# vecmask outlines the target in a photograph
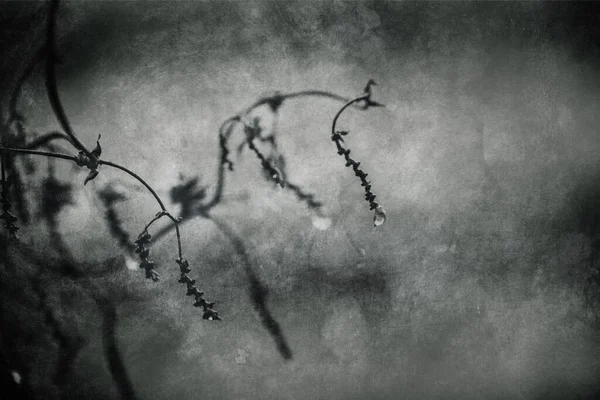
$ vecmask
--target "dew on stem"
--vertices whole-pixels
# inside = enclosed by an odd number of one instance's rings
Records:
[[[380,205],[375,208],[375,209],[373,221],[375,227],[382,225],[386,220],[386,213],[385,211],[381,205]]]

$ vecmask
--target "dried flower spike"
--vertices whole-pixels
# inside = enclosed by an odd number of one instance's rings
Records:
[[[221,320],[217,312],[213,308],[215,304],[214,302],[209,302],[204,299],[204,292],[199,289],[195,286],[196,281],[192,279],[187,275],[191,270],[189,267],[189,261],[179,258],[176,261],[180,268],[181,274],[178,282],[186,285],[187,289],[186,296],[194,296],[195,299],[194,306],[199,308],[203,308],[203,319],[210,320]]]
[[[361,163],[356,161],[350,157],[351,150],[345,147],[345,143],[342,137],[348,135],[349,131],[335,131],[337,121],[344,110],[354,103],[361,102],[365,102],[365,108],[372,106],[383,106],[371,100],[372,92],[371,87],[376,84],[373,80],[369,80],[362,95],[348,102],[338,111],[333,120],[332,127],[332,133],[331,140],[335,143],[337,150],[337,154],[344,157],[346,162],[344,166],[352,168],[355,174],[361,181],[361,186],[363,186],[365,191],[365,199],[369,204],[371,210],[375,210],[374,219],[374,226],[380,226],[386,221],[386,213],[382,206],[375,200],[376,196],[371,190],[371,182],[366,179],[368,174],[359,167]]]
[[[148,247],[150,244],[151,235],[146,231],[143,231],[134,242],[135,246],[135,253],[137,253],[141,259],[140,268],[144,269],[146,278],[151,279],[156,282],[160,279],[160,275],[155,270],[155,263],[149,260],[148,258],[150,251]]]

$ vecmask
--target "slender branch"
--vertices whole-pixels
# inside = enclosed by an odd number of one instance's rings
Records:
[[[250,106],[242,113],[237,115],[247,115],[255,109],[263,105],[269,105],[273,111],[277,111],[285,99],[289,99],[303,97],[323,97],[343,102],[348,102],[347,98],[341,96],[331,92],[319,90],[305,90],[303,91],[293,92],[285,94],[278,93],[272,96],[265,97],[258,100]]]
[[[146,233],[151,225],[155,222],[159,220],[161,218],[166,215],[164,212],[159,212],[152,220],[147,223],[142,232],[142,233]]]
[[[77,162],[77,158],[74,156],[67,155],[59,153],[42,151],[26,149],[4,147],[0,145],[0,152],[4,153],[5,152],[11,152],[25,154],[34,155],[38,155],[48,157],[64,159],[75,162]]]
[[[273,111],[277,111],[285,99],[314,96],[329,98],[338,101],[348,102],[350,101],[346,98],[331,92],[316,90],[307,90],[285,94],[276,94],[275,96],[267,97],[258,100],[242,112],[224,121],[220,127],[219,132],[220,145],[219,162],[216,186],[212,198],[204,204],[200,205],[192,216],[197,216],[208,215],[210,210],[220,203],[223,193],[225,185],[225,165],[228,165],[229,170],[233,170],[233,164],[228,158],[229,151],[227,147],[227,143],[232,133],[235,126],[242,121],[243,117],[262,105],[269,104]],[[308,201],[309,208],[318,210],[322,204],[313,200],[310,194],[304,194],[297,185],[293,185],[289,188],[297,195],[299,199]],[[163,228],[154,235],[155,240],[160,238],[169,232],[173,226],[168,226]],[[344,106],[344,109],[354,103],[365,99],[365,96],[360,98],[352,100]]]
[[[180,236],[179,222],[175,222],[174,220],[175,231],[176,229],[176,235],[178,247],[178,251],[179,259],[181,259],[183,258],[182,253],[181,234]]]
[[[319,90],[306,90],[302,91],[289,93],[283,96],[287,99],[302,97],[307,97],[311,96],[316,97],[323,97],[332,99],[341,102],[345,102],[349,100],[347,98],[331,92]]]
[[[288,99],[304,97],[323,97],[343,102],[348,102],[347,98],[341,96],[331,92],[318,90],[304,90],[306,91],[293,92],[285,94],[277,94],[259,99],[243,111],[224,121],[219,130],[220,145],[219,166],[216,187],[212,198],[205,204],[198,207],[198,214],[206,213],[220,202],[224,188],[225,174],[225,165],[228,165],[229,169],[233,170],[233,163],[227,158],[229,151],[227,147],[227,142],[236,124],[241,122],[244,116],[246,116],[257,108],[263,105],[269,105],[273,112],[277,112],[284,100]]]
[[[47,50],[46,71],[46,88],[50,104],[62,128],[71,139],[74,146],[79,150],[84,152],[89,159],[96,161],[97,157],[88,150],[85,146],[75,135],[71,127],[61,102],[58,91],[55,66],[56,60],[55,33],[55,28],[59,4],[59,0],[50,0],[50,6],[48,18],[47,33],[47,41],[46,46]]]
[[[337,121],[345,109],[349,107],[351,105],[358,102],[363,100],[368,101],[370,97],[370,95],[366,94],[364,95],[356,98],[347,102],[336,114],[333,120],[332,127],[331,131],[332,135],[335,134],[335,129]]]
[[[146,188],[153,196],[159,205],[162,211],[167,212],[166,208],[160,198],[151,186],[138,175],[132,171],[127,168],[115,163],[109,161],[103,160],[98,160],[98,165],[107,165],[112,167],[123,171],[133,177],[146,187]]]
[[[106,165],[120,170],[125,172],[140,182],[153,196],[159,205],[162,211],[161,216],[168,216],[175,226],[177,239],[179,258],[182,258],[182,248],[180,231],[178,225],[180,221],[167,211],[162,200],[160,198],[154,189],[143,179],[138,175],[124,166],[105,160],[98,160],[98,165]],[[38,155],[43,156],[64,159],[77,163],[79,159],[76,157],[57,153],[34,150],[0,147],[0,152],[12,152],[24,154]]]
[[[349,101],[338,111],[333,120],[331,133],[335,135],[335,127],[338,119],[345,109],[351,105],[360,101],[364,101],[365,103],[363,107],[364,111],[370,107],[384,107],[384,105],[380,103],[376,102],[371,99],[372,93],[372,86],[376,84],[374,80],[370,79],[364,89],[364,92],[361,96]]]
[[[98,165],[107,165],[125,172],[140,182],[153,196],[159,205],[162,211],[167,212],[166,208],[164,204],[153,188],[137,174],[127,168],[113,162],[102,160],[98,160]],[[0,152],[10,152],[33,155],[37,155],[56,158],[64,159],[78,163],[78,157],[58,153],[34,150],[11,148],[0,146]],[[175,221],[172,216],[171,219]]]
[[[178,246],[178,255],[179,259],[183,259],[180,231],[178,225],[181,221],[181,219],[174,218],[171,214],[166,211],[161,211],[149,222],[145,226],[140,236],[145,233],[148,233],[148,230],[153,223],[157,221],[164,216],[168,217],[172,221],[176,231],[177,242]]]

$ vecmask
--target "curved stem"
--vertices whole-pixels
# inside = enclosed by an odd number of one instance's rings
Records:
[[[102,160],[98,160],[98,165],[106,165],[123,171],[138,180],[153,196],[159,205],[162,212],[161,216],[165,215],[171,219],[175,226],[178,245],[178,253],[180,258],[182,258],[182,247],[179,227],[178,225],[180,221],[173,217],[166,209],[163,202],[153,188],[143,179],[135,173],[127,168],[113,162]],[[43,156],[64,159],[74,162],[77,162],[77,158],[73,156],[56,153],[33,150],[25,149],[20,149],[1,147],[0,145],[0,153],[8,152],[12,152],[24,154],[38,155]],[[161,217],[156,217],[152,222]]]
[[[226,157],[226,142],[230,136],[235,122],[241,122],[243,117],[247,115],[260,106],[275,103],[278,107],[284,100],[289,99],[303,97],[323,97],[344,102],[348,102],[347,98],[341,96],[331,92],[319,90],[305,90],[303,91],[293,92],[285,94],[279,94],[272,96],[259,99],[242,112],[224,121],[219,130],[219,136],[225,139],[221,147],[219,158],[219,167],[215,191],[211,200],[197,209],[197,214],[206,213],[220,202],[223,193],[225,177],[224,163],[224,157]],[[352,100],[351,104],[359,100]]]
[[[319,90],[303,90],[305,91],[294,92],[284,95],[284,99],[288,99],[300,97],[307,97],[311,96],[316,97],[323,97],[343,102],[349,101],[349,99],[331,92]]]
[[[200,205],[191,216],[204,216],[208,218],[209,211],[221,201],[225,183],[225,172],[226,142],[230,137],[236,123],[240,123],[243,116],[260,106],[266,104],[273,100],[273,97],[266,97],[257,101],[241,113],[229,118],[222,123],[219,132],[219,136],[224,139],[224,143],[221,144],[219,158],[219,164],[216,187],[212,197],[207,203]],[[307,90],[287,94],[279,95],[279,99],[287,99],[300,97],[319,96],[347,102],[339,112],[335,119],[336,120],[344,109],[357,102],[362,100],[369,99],[367,95],[348,101],[346,98],[330,92],[315,90]],[[172,228],[172,226],[165,226],[152,236],[156,240],[167,234]],[[132,175],[141,182],[152,192],[153,192],[138,176]],[[119,166],[114,166],[121,169],[131,174],[131,172]],[[179,228],[177,223],[174,225],[179,235]],[[99,164],[108,163],[101,160]]]
[[[249,113],[260,106],[267,104],[272,104],[274,103],[280,105],[284,100],[293,98],[304,97],[324,97],[343,102],[350,101],[346,98],[331,92],[319,90],[305,90],[303,91],[293,92],[285,94],[278,94],[271,96],[262,98],[258,100],[250,106],[244,110],[245,111],[237,115],[245,115]]]
[[[159,205],[162,211],[161,215],[155,218],[152,222],[163,216],[163,215],[169,217],[172,221],[175,227],[177,239],[178,251],[179,258],[182,259],[182,247],[180,231],[179,226],[178,227],[180,221],[173,217],[166,209],[162,201],[158,195],[151,186],[135,173],[127,168],[117,164],[108,161],[102,160],[98,160],[98,165],[106,165],[122,170],[136,179],[145,186],[148,191],[152,194]],[[145,230],[150,226],[148,225]]]
[[[183,259],[182,250],[181,238],[180,234],[179,223],[174,221],[174,225],[175,227],[177,240],[178,248],[178,256],[180,260]]]
[[[346,108],[347,108],[351,105],[359,101],[365,100],[369,100],[370,95],[363,95],[359,97],[352,100],[348,102],[338,111],[333,120],[332,127],[332,132],[331,130],[332,135],[335,134],[335,127],[338,119]]]
[[[98,165],[107,165],[112,167],[123,171],[133,177],[146,187],[146,188],[153,196],[159,205],[162,211],[167,212],[166,208],[160,198],[151,186],[147,183],[138,175],[127,168],[115,163],[108,161],[102,160],[98,160]]]
[[[157,221],[164,216],[168,217],[172,221],[176,231],[177,240],[178,248],[178,253],[179,259],[183,259],[182,253],[182,249],[180,231],[178,225],[180,221],[172,216],[171,214],[165,211],[162,211],[149,222],[147,223],[142,232],[142,233],[146,233],[152,224]],[[161,237],[161,232],[169,232],[162,230],[158,232]],[[170,225],[168,228],[170,229]]]
[[[46,87],[50,104],[62,128],[71,139],[73,144],[77,149],[82,151],[92,160],[97,160],[97,157],[91,153],[79,139],[74,134],[60,100],[56,80],[56,75],[55,64],[56,60],[55,37],[55,29],[59,0],[51,0],[48,18],[47,35],[47,42],[46,46],[47,50],[46,73]]]
[[[160,212],[159,214],[155,216],[152,220],[148,222],[142,231],[142,233],[147,233],[148,230],[153,223],[157,221],[161,218],[166,215],[164,212]]]
[[[162,211],[167,212],[166,208],[160,198],[151,186],[138,175],[127,168],[112,162],[104,160],[98,160],[98,165],[107,165],[114,168],[122,170],[133,177],[145,186],[147,190],[151,193],[159,205]],[[37,155],[49,157],[65,159],[70,161],[77,162],[77,157],[58,153],[49,152],[34,150],[3,147],[0,146],[0,152],[12,152],[24,154]]]
[[[59,153],[40,151],[36,150],[24,149],[4,147],[0,146],[0,152],[11,152],[25,154],[33,155],[37,155],[55,158],[59,158],[64,159],[75,162],[77,161],[77,157]]]

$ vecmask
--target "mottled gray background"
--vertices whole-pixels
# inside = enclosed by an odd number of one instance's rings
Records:
[[[62,4],[58,18],[59,49],[58,84],[65,108],[79,137],[90,147],[101,132],[104,158],[125,164],[147,179],[164,197],[183,173],[212,186],[216,175],[219,124],[263,95],[278,90],[326,89],[348,97],[360,93],[369,77],[378,81],[374,97],[388,107],[366,111],[350,110],[340,123],[351,132],[346,141],[373,181],[373,189],[389,214],[386,224],[375,230],[358,181],[337,155],[329,138],[330,122],[339,105],[325,99],[291,100],[282,107],[278,128],[279,145],[287,158],[289,178],[318,195],[334,225],[326,231],[315,230],[307,207],[265,181],[252,153],[236,159],[236,172],[229,174],[226,201],[214,211],[244,238],[257,271],[271,290],[270,306],[294,350],[294,360],[284,363],[250,306],[244,274],[228,243],[209,221],[196,219],[182,226],[184,249],[208,297],[217,300],[223,323],[203,322],[178,285],[174,238],[168,237],[152,249],[164,280],[156,284],[143,280],[143,272],[124,269],[107,284],[128,288],[140,297],[121,304],[118,341],[139,397],[146,399],[582,399],[599,392],[600,365],[598,263],[600,223],[599,50],[598,8],[592,4],[497,2],[110,2],[82,1]],[[118,172],[103,168],[98,179],[77,191],[76,202],[61,213],[61,231],[77,258],[90,262],[122,253],[108,232],[92,191],[109,181],[131,182]],[[44,8],[38,3],[2,3],[3,39],[2,84],[9,85],[24,67],[34,46],[43,40]],[[74,322],[89,337],[69,385],[83,398],[104,399],[117,396],[102,356],[96,321],[83,306]],[[46,100],[41,69],[26,83],[20,106],[31,128],[41,132],[59,128]],[[118,205],[128,229],[136,233],[157,210],[148,194],[131,190],[128,202]],[[23,228],[23,240],[39,247],[46,243],[43,224]],[[66,165],[58,170],[61,178],[81,182],[86,174]],[[53,366],[40,355],[40,371]]]

